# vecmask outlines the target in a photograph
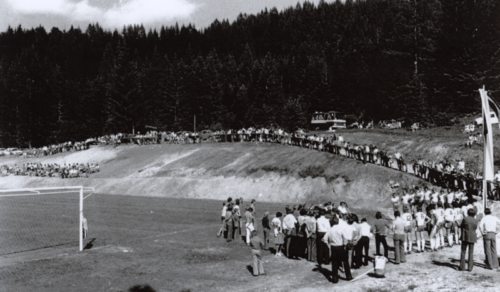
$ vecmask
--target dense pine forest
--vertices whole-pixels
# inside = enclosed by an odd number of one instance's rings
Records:
[[[365,0],[301,5],[281,11],[275,9],[265,10],[256,15],[241,15],[233,22],[215,20],[209,27],[201,29],[188,25],[147,29],[140,25],[126,27],[119,31],[106,31],[96,23],[84,29],[72,28],[64,31],[57,29],[10,27],[0,35],[0,146],[33,146],[119,132],[144,131],[148,125],[162,129],[189,130],[193,128],[193,116],[196,115],[198,129],[274,125],[286,128],[307,127],[312,113],[317,110],[339,110],[360,120],[402,118],[409,122],[418,121],[431,125],[447,124],[453,116],[480,110],[480,104],[477,89],[484,84],[494,98],[500,98],[500,0]]]

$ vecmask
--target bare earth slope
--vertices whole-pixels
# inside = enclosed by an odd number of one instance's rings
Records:
[[[246,199],[255,198],[261,201],[290,202],[341,200],[363,207],[376,205],[387,206],[388,193],[387,184],[390,179],[408,184],[418,184],[419,180],[411,176],[389,169],[369,164],[365,165],[355,160],[338,157],[328,153],[277,144],[231,143],[222,144],[174,145],[152,145],[146,146],[126,145],[115,148],[111,147],[96,147],[86,151],[43,158],[43,162],[67,162],[84,160],[101,162],[101,172],[88,178],[72,179],[12,177],[0,178],[0,188],[37,187],[55,185],[83,185],[95,187],[99,193],[167,197],[224,199],[228,196],[241,197]],[[18,163],[34,160],[17,158]],[[9,162],[14,162],[10,157]]]

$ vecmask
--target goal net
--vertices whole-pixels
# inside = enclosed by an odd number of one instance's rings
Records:
[[[42,249],[64,246],[82,251],[91,238],[91,225],[92,219],[86,207],[93,196],[95,189],[79,186],[73,187],[39,188],[12,189],[0,190],[0,255],[5,255]]]

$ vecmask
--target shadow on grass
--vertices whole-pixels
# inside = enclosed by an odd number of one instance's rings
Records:
[[[328,281],[331,281],[331,271],[328,270],[322,267],[320,267],[317,265],[312,271],[321,273]]]
[[[253,269],[252,265],[247,265],[246,267],[248,271],[249,271],[252,276],[253,276]]]
[[[83,249],[85,250],[90,249],[93,247],[93,243],[95,242],[96,238],[92,238],[84,247]]]
[[[328,281],[332,281],[332,273],[331,271],[327,269],[322,267],[316,266],[312,271],[321,273]],[[339,275],[339,280],[346,280],[348,279],[344,276]],[[339,267],[339,273],[341,273],[343,274],[344,272],[342,267]]]
[[[377,274],[373,272],[371,272],[367,274],[369,277],[376,278],[385,278],[385,275]]]
[[[474,261],[474,266],[476,267],[485,268],[483,269],[488,269],[488,267],[486,263],[480,263],[476,261]],[[450,258],[449,258],[452,263],[458,263],[458,264],[460,263],[460,259]],[[467,259],[466,261],[466,267],[467,265]],[[458,265],[457,265],[458,267],[460,266]]]
[[[459,265],[456,265],[452,263],[448,262],[443,262],[435,260],[434,261],[433,259],[432,264],[439,266],[452,268],[454,270],[459,270]]]
[[[151,287],[152,286],[145,284],[147,285],[137,285],[133,286],[128,289],[129,292],[156,292],[156,290]],[[189,291],[187,290],[182,290],[185,291]]]

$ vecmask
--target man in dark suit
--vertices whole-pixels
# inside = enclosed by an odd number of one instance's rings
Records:
[[[477,240],[477,236],[476,232],[478,225],[478,220],[474,218],[476,214],[475,210],[471,208],[467,212],[467,217],[463,219],[461,226],[462,233],[462,237],[460,266],[460,270],[463,271],[465,270],[465,255],[468,247],[468,272],[472,271],[474,262],[473,255],[474,249],[474,245]]]

